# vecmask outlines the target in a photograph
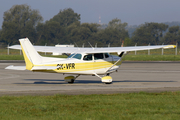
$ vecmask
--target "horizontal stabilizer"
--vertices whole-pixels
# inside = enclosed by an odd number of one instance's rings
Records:
[[[4,69],[17,70],[26,70],[26,66],[15,66],[11,65],[7,67]]]
[[[60,66],[35,66],[30,70],[53,70],[58,68]]]
[[[53,70],[58,68],[60,66],[36,66],[31,69],[32,70]],[[11,65],[9,66],[4,69],[15,70],[26,70],[26,66],[17,66]]]

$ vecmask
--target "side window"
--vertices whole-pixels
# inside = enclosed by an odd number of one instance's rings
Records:
[[[83,60],[90,61],[92,60],[92,54],[88,54],[90,55],[85,55],[83,59]]]
[[[103,53],[96,53],[98,54],[94,54],[94,60],[103,59],[104,57],[103,58]]]

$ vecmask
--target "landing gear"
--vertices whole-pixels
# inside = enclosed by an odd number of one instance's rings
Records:
[[[104,84],[112,84],[112,82],[107,82]]]
[[[103,83],[107,84],[111,84],[112,82],[112,77],[110,76],[104,76],[106,77],[102,77],[101,80]]]
[[[108,74],[105,75],[107,76],[102,77],[96,74],[93,74],[96,76],[102,79],[101,80],[101,81],[106,84],[111,84],[112,82],[112,78],[113,77],[109,76],[109,72]]]
[[[73,84],[76,78],[80,76],[80,75],[75,76],[77,77],[72,76],[68,76],[64,78],[65,82],[70,83],[68,84]]]
[[[73,84],[75,80],[76,79],[72,79],[68,81],[69,84]]]

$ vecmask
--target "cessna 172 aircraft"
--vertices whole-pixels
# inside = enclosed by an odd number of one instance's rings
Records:
[[[5,68],[5,69],[18,70],[29,70],[35,72],[45,72],[56,73],[69,74],[73,74],[77,76],[68,76],[64,78],[65,81],[69,83],[74,83],[75,79],[81,75],[93,75],[99,77],[103,83],[108,83],[106,84],[112,83],[112,78],[113,77],[109,76],[112,72],[118,71],[119,68],[122,62],[121,60],[125,54],[130,51],[146,50],[164,48],[162,49],[170,48],[174,48],[177,46],[173,45],[167,45],[149,46],[127,47],[117,47],[95,48],[81,48],[63,47],[41,46],[33,46],[27,37],[22,39],[19,39],[21,46],[26,65],[27,66],[14,66],[12,65]],[[53,52],[66,53],[70,53],[71,55],[67,58],[60,58],[46,57],[40,56],[38,52]],[[10,48],[15,49],[20,49],[20,46],[16,45],[10,47]],[[117,56],[108,54],[110,53],[116,53],[119,55]]]

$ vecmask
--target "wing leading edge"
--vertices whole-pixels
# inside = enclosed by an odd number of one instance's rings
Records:
[[[154,46],[141,46],[125,47],[112,47],[96,48],[81,48],[73,47],[75,48],[71,47],[62,47],[46,46],[35,46],[33,47],[37,50],[35,51],[42,52],[47,52],[54,53],[52,52],[61,53],[71,53],[69,54],[76,53],[85,53],[89,54],[96,53],[116,53],[121,54],[119,53],[124,52],[137,51],[144,50],[159,49],[161,48],[166,49],[170,48],[174,48],[177,46],[173,45],[158,45]],[[11,49],[19,49],[20,51],[21,47],[20,45],[14,45],[9,47]]]

